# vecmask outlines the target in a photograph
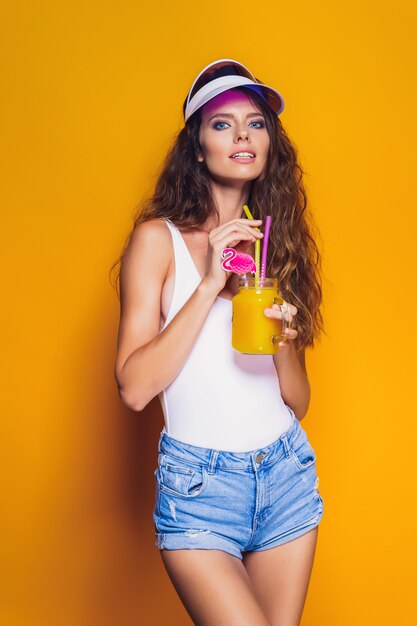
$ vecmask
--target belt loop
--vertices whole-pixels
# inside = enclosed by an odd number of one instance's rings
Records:
[[[285,455],[288,459],[291,455],[291,452],[290,445],[288,441],[287,435],[285,432],[281,437],[282,443],[283,441]]]
[[[161,452],[161,443],[163,435],[166,433],[166,429],[164,425],[163,427],[159,437],[158,446],[158,452]]]
[[[220,451],[215,450],[211,450],[208,472],[210,474],[214,474],[215,472],[216,464],[219,452]]]

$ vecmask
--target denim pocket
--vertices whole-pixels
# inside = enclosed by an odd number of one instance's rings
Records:
[[[208,478],[206,466],[192,465],[182,460],[164,453],[159,456],[157,476],[159,486],[162,491],[177,497],[193,498],[201,494],[206,489]]]
[[[301,436],[296,438],[295,441],[291,442],[290,447],[293,459],[295,462],[298,468],[304,470],[310,467],[316,463],[316,455],[314,450],[312,446],[308,440],[306,433],[303,431]]]

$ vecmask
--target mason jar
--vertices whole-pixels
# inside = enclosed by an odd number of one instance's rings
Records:
[[[239,290],[232,300],[232,346],[236,351],[246,354],[260,354],[271,355],[275,354],[280,350],[279,343],[288,339],[284,332],[285,328],[290,326],[287,319],[279,319],[267,317],[263,311],[267,308],[272,308],[273,304],[283,305],[284,300],[278,292],[278,279],[269,277],[256,279],[245,274],[239,277]]]

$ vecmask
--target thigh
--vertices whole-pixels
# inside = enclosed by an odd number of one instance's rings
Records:
[[[192,549],[190,550],[161,550],[161,556],[168,574],[182,602],[194,623],[198,626],[230,626],[234,624],[241,626],[271,626],[257,600],[250,579],[242,561],[238,558],[220,550],[206,550]]]
[[[261,551],[247,553],[243,555],[243,561],[260,604],[270,622],[275,626],[299,626],[304,606],[313,565],[318,533],[318,526],[299,537],[276,547]]]

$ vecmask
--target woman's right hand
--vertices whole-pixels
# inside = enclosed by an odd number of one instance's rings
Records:
[[[238,218],[224,224],[210,231],[209,236],[206,270],[203,279],[217,294],[223,289],[229,277],[233,272],[222,269],[222,258],[221,254],[224,248],[237,246],[241,242],[253,242],[263,237],[263,233],[254,229],[261,227],[262,220],[251,220],[244,218]]]

